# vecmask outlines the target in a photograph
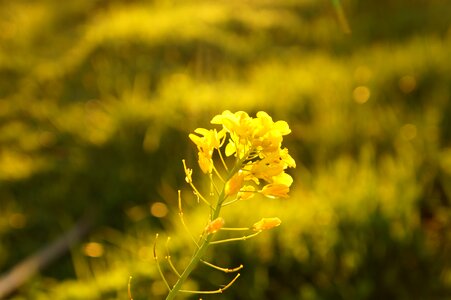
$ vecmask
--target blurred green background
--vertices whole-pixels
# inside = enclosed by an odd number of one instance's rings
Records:
[[[195,229],[205,223],[205,214],[186,185],[181,161],[184,157],[194,170],[197,182],[203,180],[196,165],[196,150],[187,135],[197,127],[209,127],[209,119],[225,110],[244,110],[253,116],[259,109],[288,122],[293,132],[284,141],[299,166],[290,173],[295,179],[290,198],[277,200],[256,198],[225,210],[227,223],[247,226],[265,216],[280,216],[282,226],[247,242],[212,247],[209,260],[221,266],[245,265],[241,278],[224,294],[202,297],[208,299],[451,299],[451,22],[451,2],[444,0],[363,1],[359,0],[328,1],[296,0],[195,0],[123,1],[117,0],[41,1],[0,1],[0,274],[4,275],[22,260],[49,245],[80,222],[91,222],[89,233],[51,264],[47,264],[8,297],[15,299],[127,299],[128,276],[132,276],[133,299],[162,299],[166,291],[153,262],[152,247],[156,231],[162,234],[158,249],[162,258],[165,254],[165,236],[171,235],[171,257],[181,270],[193,249],[177,217],[177,189],[182,189],[187,224]],[[232,278],[201,265],[186,285],[195,289],[216,289]]]

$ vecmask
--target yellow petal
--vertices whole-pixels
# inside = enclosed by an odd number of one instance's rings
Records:
[[[189,138],[198,146],[200,146],[203,142],[203,138],[198,136],[194,134],[189,134]]]
[[[238,192],[237,197],[241,200],[246,200],[251,198],[254,197],[255,193],[255,187],[250,185],[246,185],[241,188],[242,189]]]
[[[284,121],[278,121],[274,124],[274,128],[278,131],[279,131],[281,135],[286,135],[290,133],[291,133],[291,129],[289,127],[288,123]]]
[[[234,143],[233,142],[229,142],[226,146],[225,151],[226,156],[230,156],[234,154],[236,152],[236,148]]]
[[[284,172],[272,177],[272,183],[277,184],[281,184],[285,185],[289,187],[291,186],[293,182],[293,178],[288,174]]]
[[[211,131],[204,128],[198,128],[193,131],[198,134],[203,136],[207,136],[210,132]]]
[[[211,173],[212,171],[212,162],[211,158],[207,157],[203,152],[200,152],[198,153],[199,157],[198,162],[200,167],[204,174],[205,173]]]
[[[280,156],[282,160],[287,167],[294,168],[296,167],[296,163],[294,159],[289,155],[288,150],[289,149],[285,148],[280,151]]]
[[[271,198],[287,198],[288,196],[289,191],[289,187],[283,184],[269,184],[264,186],[261,192],[264,195]]]

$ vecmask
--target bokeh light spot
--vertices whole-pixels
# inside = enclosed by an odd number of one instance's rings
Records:
[[[357,82],[364,83],[368,82],[371,78],[372,77],[372,73],[370,69],[366,66],[362,66],[364,65],[357,67],[354,72],[354,77]]]
[[[138,253],[139,258],[144,261],[151,261],[153,258],[152,253],[152,249],[151,247],[143,246],[139,248]]]
[[[86,243],[83,248],[83,252],[86,256],[91,257],[99,257],[103,256],[104,252],[104,248],[102,244],[95,242],[88,242],[90,243]]]
[[[406,94],[410,93],[416,88],[417,84],[416,78],[410,75],[406,75],[406,76],[401,77],[399,81],[399,87],[402,92]]]
[[[166,286],[163,281],[159,280],[161,281],[154,281],[151,286],[151,291],[153,295],[158,295],[158,296],[166,294],[167,290]]]
[[[126,210],[126,213],[127,215],[131,220],[136,222],[141,220],[145,218],[147,214],[148,214],[146,209],[144,208],[146,207],[138,206],[134,206]]]
[[[417,133],[417,129],[415,125],[411,124],[405,124],[405,125],[401,127],[400,132],[403,139],[407,141],[413,140],[416,137]]]
[[[166,216],[168,212],[168,208],[167,208],[166,204],[165,204],[161,202],[156,202],[152,204],[150,210],[151,210],[151,214],[156,217],[161,218]]]
[[[27,220],[26,216],[24,214],[20,213],[14,213],[10,215],[8,219],[9,225],[13,228],[18,229],[23,228],[26,226]]]
[[[353,92],[353,97],[355,101],[356,102],[362,104],[368,101],[370,96],[370,91],[368,87],[364,86],[358,86],[360,87],[356,87]]]

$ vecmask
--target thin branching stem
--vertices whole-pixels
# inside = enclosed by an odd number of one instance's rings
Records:
[[[235,227],[223,227],[219,230],[230,231],[247,231],[251,229],[248,227],[241,227],[243,228]]]
[[[242,263],[241,265],[235,268],[226,268],[220,267],[206,261],[202,260],[199,260],[203,263],[208,266],[220,271],[227,273],[231,273],[236,272],[242,269],[243,267]]]
[[[210,178],[211,184],[213,188],[214,189],[216,194],[219,195],[220,193],[219,189],[217,187],[216,183],[214,182],[212,174],[210,174]]]
[[[167,254],[166,258],[168,262],[169,265],[175,274],[180,278],[180,274],[177,270],[172,262],[169,250],[169,245],[170,237],[168,237],[166,244],[166,248]]]
[[[171,291],[171,289],[161,269],[158,259],[156,249],[157,240],[159,235],[157,233],[156,235],[153,249],[153,253],[154,259],[156,263],[158,271],[165,284],[169,291],[170,293]]]
[[[238,273],[232,280],[232,281],[222,288],[217,289],[219,290],[207,291],[201,291],[183,290],[179,290],[180,292],[194,294],[215,294],[222,293],[232,285],[237,280],[240,275],[240,273]]]
[[[128,288],[128,294],[129,300],[133,300],[131,290],[131,284],[132,276],[129,277]]]
[[[223,157],[222,153],[220,149],[218,149],[219,156],[221,161],[223,165],[225,170],[228,171],[228,167]]]
[[[211,245],[225,243],[237,241],[243,241],[256,236],[262,232],[260,231],[258,231],[254,233],[253,234],[241,237],[225,239],[223,240],[218,240],[210,242]]]
[[[200,193],[192,182],[189,183],[194,192],[196,196],[200,199],[208,206],[212,209],[213,209],[213,208],[208,200]]]
[[[190,291],[182,290],[181,288],[183,284],[194,269],[202,258],[203,258],[208,247],[212,242],[214,234],[210,234],[202,237],[199,243],[197,244],[198,246],[191,259],[187,266],[181,274],[177,281],[172,288],[166,298],[166,300],[170,300],[174,299],[178,292],[186,292],[191,293]],[[225,184],[220,194],[219,194],[215,209],[213,209],[210,217],[212,221],[219,217],[219,215],[222,205],[227,198],[225,191]],[[228,181],[235,173],[239,171],[243,163],[246,159],[247,152],[243,158],[237,160],[237,161],[233,168],[228,172],[227,177],[225,181]],[[198,292],[192,291],[191,292],[196,293],[204,294],[205,293],[211,294],[212,293],[221,293],[233,284],[239,276],[239,272],[232,281],[225,287],[215,291]],[[181,204],[179,203],[179,207],[181,208]],[[181,201],[179,196],[179,202]]]
[[[198,249],[199,247],[199,246],[194,237],[187,226],[184,220],[184,216],[182,206],[181,196],[181,192],[182,191],[178,190],[178,197],[179,211],[179,215],[182,225],[192,240]]]
[[[237,197],[234,199],[229,201],[222,204],[222,207],[224,207],[232,204],[240,200],[240,199],[241,198]]]
[[[225,181],[222,176],[221,176],[219,172],[213,164],[213,170],[220,180],[224,183],[225,183]]]

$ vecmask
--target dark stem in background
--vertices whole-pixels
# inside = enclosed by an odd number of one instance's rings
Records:
[[[43,248],[16,265],[9,271],[1,275],[0,280],[0,299],[3,299],[12,293],[40,270],[52,263],[64,254],[76,243],[82,239],[89,231],[92,228],[93,222],[92,216],[90,215],[82,218],[68,231],[52,243]]]

